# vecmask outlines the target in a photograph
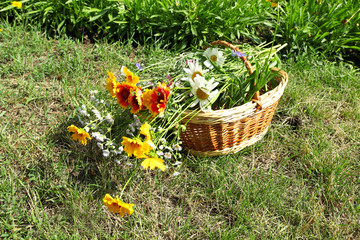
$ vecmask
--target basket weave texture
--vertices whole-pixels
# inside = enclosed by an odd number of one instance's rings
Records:
[[[181,123],[186,125],[186,130],[181,132],[180,137],[185,148],[193,155],[210,156],[225,155],[231,153],[236,153],[245,147],[253,144],[262,139],[268,129],[277,106],[286,86],[288,80],[288,76],[284,71],[280,71],[281,77],[274,78],[280,83],[273,89],[262,95],[257,95],[255,100],[242,105],[228,109],[205,112],[200,112],[195,114],[190,111],[185,111],[183,114],[184,118]],[[242,58],[249,70],[250,75],[252,72],[251,65],[247,60]],[[240,52],[237,48],[230,44],[233,49]],[[279,71],[277,68],[273,68],[272,71]],[[259,103],[261,104],[260,110]],[[226,46],[229,46],[227,42]]]

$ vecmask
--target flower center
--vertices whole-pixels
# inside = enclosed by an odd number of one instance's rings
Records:
[[[199,88],[198,88],[196,92],[197,99],[198,97],[200,100],[204,100],[208,99],[209,95],[210,94],[205,93],[204,91]]]
[[[202,73],[198,71],[194,72],[192,76],[192,80],[194,80],[194,78],[198,75],[202,76]]]
[[[217,56],[213,55],[210,57],[211,61],[216,62],[217,60]]]
[[[121,97],[126,100],[129,96],[130,94],[130,93],[129,89],[123,89],[123,91],[121,93]]]

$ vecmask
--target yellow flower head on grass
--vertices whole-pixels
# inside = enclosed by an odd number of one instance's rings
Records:
[[[150,166],[150,170],[154,170],[155,168],[156,167],[162,170],[163,171],[165,171],[165,165],[162,163],[165,162],[161,159],[157,158],[146,158],[141,164],[141,166],[145,169],[149,168]]]
[[[126,214],[130,215],[129,216],[134,212],[133,208],[134,204],[130,204],[122,202],[118,197],[117,195],[116,198],[112,198],[109,194],[106,194],[103,200],[103,203],[107,206],[109,211],[113,213],[119,213],[122,218]]]
[[[123,69],[123,73],[124,72],[126,76],[126,80],[128,83],[135,84],[139,82],[139,77],[134,75],[133,73],[129,71],[127,67],[124,67]]]
[[[22,6],[22,3],[18,1],[13,1],[12,4],[12,6],[19,8],[23,7]]]
[[[0,29],[0,33],[2,31],[1,27]]]
[[[73,125],[72,125],[68,127],[68,132],[73,132],[72,139],[76,141],[77,139],[81,144],[86,145],[87,143],[87,139],[91,140],[89,133],[88,133],[82,129],[77,127]]]
[[[124,150],[128,155],[130,158],[133,154],[136,158],[145,158],[148,153],[149,153],[151,149],[150,145],[146,142],[142,142],[141,140],[135,138],[133,139],[125,137],[123,137],[123,140],[121,144],[124,148]]]
[[[117,90],[117,86],[120,84],[116,81],[116,79],[113,73],[112,72],[108,72],[108,74],[109,78],[106,79],[107,83],[105,85],[106,88],[110,93],[113,97],[116,97]]]

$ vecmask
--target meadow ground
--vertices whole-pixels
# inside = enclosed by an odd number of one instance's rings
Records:
[[[0,238],[21,239],[194,239],[360,239],[360,176],[360,72],[351,65],[341,62],[330,62],[318,55],[296,60],[284,58],[283,68],[289,75],[289,82],[275,115],[270,130],[262,141],[235,154],[218,157],[195,157],[184,153],[179,176],[175,177],[168,173],[142,172],[131,181],[123,200],[135,204],[133,216],[122,218],[110,213],[102,203],[102,199],[106,193],[119,193],[132,171],[131,167],[120,165],[71,140],[66,127],[75,121],[74,109],[78,106],[79,100],[88,97],[89,91],[94,89],[103,90],[107,70],[118,74],[122,65],[133,65],[137,62],[149,64],[174,56],[173,52],[151,45],[134,48],[131,44],[83,43],[64,37],[49,40],[35,27],[29,29],[3,24],[7,27],[0,33],[0,233]]]

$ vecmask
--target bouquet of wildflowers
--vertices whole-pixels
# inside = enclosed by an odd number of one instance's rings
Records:
[[[134,171],[142,170],[153,170],[157,169],[171,171],[173,176],[178,176],[182,149],[180,133],[186,129],[186,124],[181,123],[185,111],[210,111],[217,109],[230,108],[250,101],[254,94],[261,89],[266,92],[268,87],[272,89],[272,79],[277,75],[269,69],[280,63],[275,53],[284,46],[277,46],[266,50],[265,45],[254,48],[247,45],[246,51],[252,55],[247,58],[255,62],[255,74],[249,76],[240,58],[245,58],[245,54],[227,49],[222,49],[211,47],[203,51],[197,51],[185,53],[173,59],[168,59],[163,62],[143,67],[137,64],[137,72],[133,72],[124,66],[120,69],[120,73],[117,77],[110,71],[101,90],[91,90],[90,99],[77,108],[79,126],[72,125],[67,128],[73,138],[85,146],[89,140],[100,151],[105,158],[113,159],[116,163],[134,166]],[[112,198],[108,193],[103,200],[111,212],[118,213],[122,216],[133,213],[132,204],[122,202],[121,197],[123,190],[120,197]],[[144,70],[149,71],[154,70],[163,76],[160,81],[150,80],[141,80],[140,75]]]

